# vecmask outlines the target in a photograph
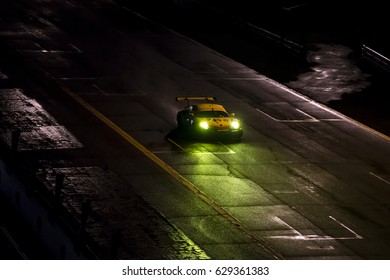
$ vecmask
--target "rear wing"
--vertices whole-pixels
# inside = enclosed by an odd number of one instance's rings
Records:
[[[216,97],[204,96],[199,96],[197,97],[176,97],[176,101],[187,101],[188,107],[190,101],[202,101],[207,102],[216,101]]]

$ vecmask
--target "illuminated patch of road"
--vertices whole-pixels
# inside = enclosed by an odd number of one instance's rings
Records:
[[[119,255],[121,259],[127,259],[135,256],[128,256],[129,252],[139,252],[143,256],[148,258],[152,257],[160,259],[209,259],[206,253],[189,239],[181,231],[167,223],[161,217],[159,213],[132,191],[122,179],[115,173],[107,169],[96,166],[69,166],[73,163],[53,161],[41,161],[42,166],[37,173],[38,177],[47,187],[54,197],[56,192],[56,182],[58,174],[64,175],[63,186],[61,190],[61,206],[65,207],[67,211],[77,217],[82,216],[86,201],[91,201],[91,208],[93,212],[88,218],[87,231],[102,248],[110,248],[115,229],[124,229],[131,227],[131,234],[122,234]],[[106,224],[109,219],[111,224]],[[57,165],[64,165],[62,168]]]
[[[220,142],[215,143],[217,144],[197,143],[186,143],[180,144],[173,140],[169,138],[167,140],[175,146],[179,148],[182,152],[184,152],[192,154],[212,154],[219,155],[223,154],[224,155],[235,154],[235,152],[227,146]],[[152,153],[172,153],[172,151],[155,151]]]
[[[146,148],[134,138],[127,133],[120,127],[78,95],[73,92],[64,85],[61,85],[62,89],[77,102],[114,131],[130,144],[140,151],[147,157],[178,181],[195,194],[207,204],[214,209],[217,213],[225,218],[233,224],[238,226],[242,231],[250,237],[267,252],[276,259],[282,259],[283,257],[277,252],[272,249],[265,241],[265,240],[252,231],[245,225],[234,217],[222,207],[218,205],[215,201],[204,193],[195,185],[188,180],[173,168]]]
[[[282,225],[286,226],[295,235],[274,235],[266,237],[266,238],[273,239],[287,239],[298,240],[296,239],[303,240],[318,240],[316,241],[325,240],[350,240],[363,239],[363,237],[333,217],[331,216],[327,216],[332,220],[339,226],[347,231],[350,235],[351,236],[336,236],[322,235],[324,236],[313,234],[303,234],[283,220],[279,217],[274,215],[273,220]]]
[[[156,156],[128,134],[124,130],[82,98],[76,94],[73,90],[68,90],[67,85],[62,88],[73,98],[88,110],[122,137],[163,169],[166,171],[197,195],[208,204],[214,208],[218,213],[225,217],[234,224],[239,226],[244,231],[251,236],[266,248],[268,247],[262,238],[258,236],[245,225],[230,214],[214,202],[211,198],[207,196],[193,184],[186,179],[170,166]],[[309,121],[318,121],[318,119],[306,112],[299,109],[295,109],[295,112],[303,118],[298,118],[284,119],[277,116],[271,116],[278,120],[289,120],[294,121],[298,120]],[[195,152],[199,153],[210,153],[210,150],[195,149]],[[186,147],[183,145],[176,146],[186,152]],[[223,151],[225,153],[232,154],[230,149]],[[278,254],[273,254],[277,257],[278,257]]]
[[[84,147],[71,132],[61,125],[35,100],[28,97],[19,89],[0,89],[0,110],[1,114],[0,137],[4,142],[11,146],[13,132],[19,130],[18,150],[34,150],[57,149],[79,148]]]

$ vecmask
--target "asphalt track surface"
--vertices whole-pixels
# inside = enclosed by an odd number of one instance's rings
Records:
[[[239,6],[233,3],[227,4],[222,1],[194,1],[199,4],[188,4],[178,8],[162,6],[155,10],[147,9],[148,5],[139,4],[138,10],[144,13],[226,55],[300,92],[321,103],[387,135],[390,135],[389,116],[390,97],[386,90],[390,73],[379,66],[364,59],[361,55],[363,43],[381,54],[388,57],[389,42],[386,38],[387,28],[385,21],[384,9],[381,5],[353,4],[355,5],[331,2],[323,3],[291,1],[277,1],[267,4],[261,9],[257,9],[252,1],[243,1]],[[305,51],[302,55],[284,46],[272,36],[283,36],[303,47]],[[253,26],[262,28],[274,35],[268,36],[262,32],[255,32]],[[199,17],[201,8],[209,12]]]

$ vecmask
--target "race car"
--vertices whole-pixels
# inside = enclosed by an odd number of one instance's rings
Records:
[[[212,138],[238,140],[242,139],[243,133],[240,120],[236,118],[234,113],[229,114],[225,108],[220,104],[215,103],[216,99],[215,97],[209,97],[176,97],[176,101],[186,101],[188,105],[177,113],[177,120],[178,128],[196,137],[205,138]],[[194,103],[194,100],[196,104],[189,104]]]

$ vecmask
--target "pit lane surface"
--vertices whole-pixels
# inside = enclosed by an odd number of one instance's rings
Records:
[[[33,20],[10,20],[10,34],[2,34],[10,45],[16,48],[37,68],[49,74],[67,94],[105,124],[111,131],[106,133],[119,135],[124,142],[112,136],[92,134],[105,130],[78,119],[78,108],[75,113],[68,104],[62,106],[54,96],[33,96],[72,132],[83,146],[90,145],[88,152],[108,170],[118,174],[125,183],[116,185],[117,189],[107,197],[113,200],[115,211],[107,211],[107,221],[114,228],[119,223],[126,234],[132,230],[121,224],[123,215],[133,211],[130,198],[117,199],[126,192],[137,193],[166,218],[192,247],[188,252],[187,258],[241,259],[269,258],[306,259],[313,258],[380,259],[389,257],[388,204],[390,178],[388,137],[365,127],[240,64],[180,35],[153,23],[127,9],[115,7],[109,12],[125,14],[128,21],[125,27],[108,21],[98,5],[93,13],[75,2],[53,2],[43,10],[38,1],[30,6],[24,5],[23,9]],[[175,132],[175,114],[182,106],[175,101],[176,96],[206,94],[215,97],[244,120],[244,137],[241,143],[202,143],[180,139]],[[155,243],[155,251],[151,250],[141,257],[150,258],[184,258],[176,252],[169,255]],[[74,166],[60,166],[65,171],[76,173]],[[59,163],[49,161],[48,170]],[[142,245],[138,243],[134,251],[142,250]],[[117,219],[112,219],[113,213],[120,213]],[[87,159],[72,158],[81,163]],[[142,157],[131,145],[143,153]]]

